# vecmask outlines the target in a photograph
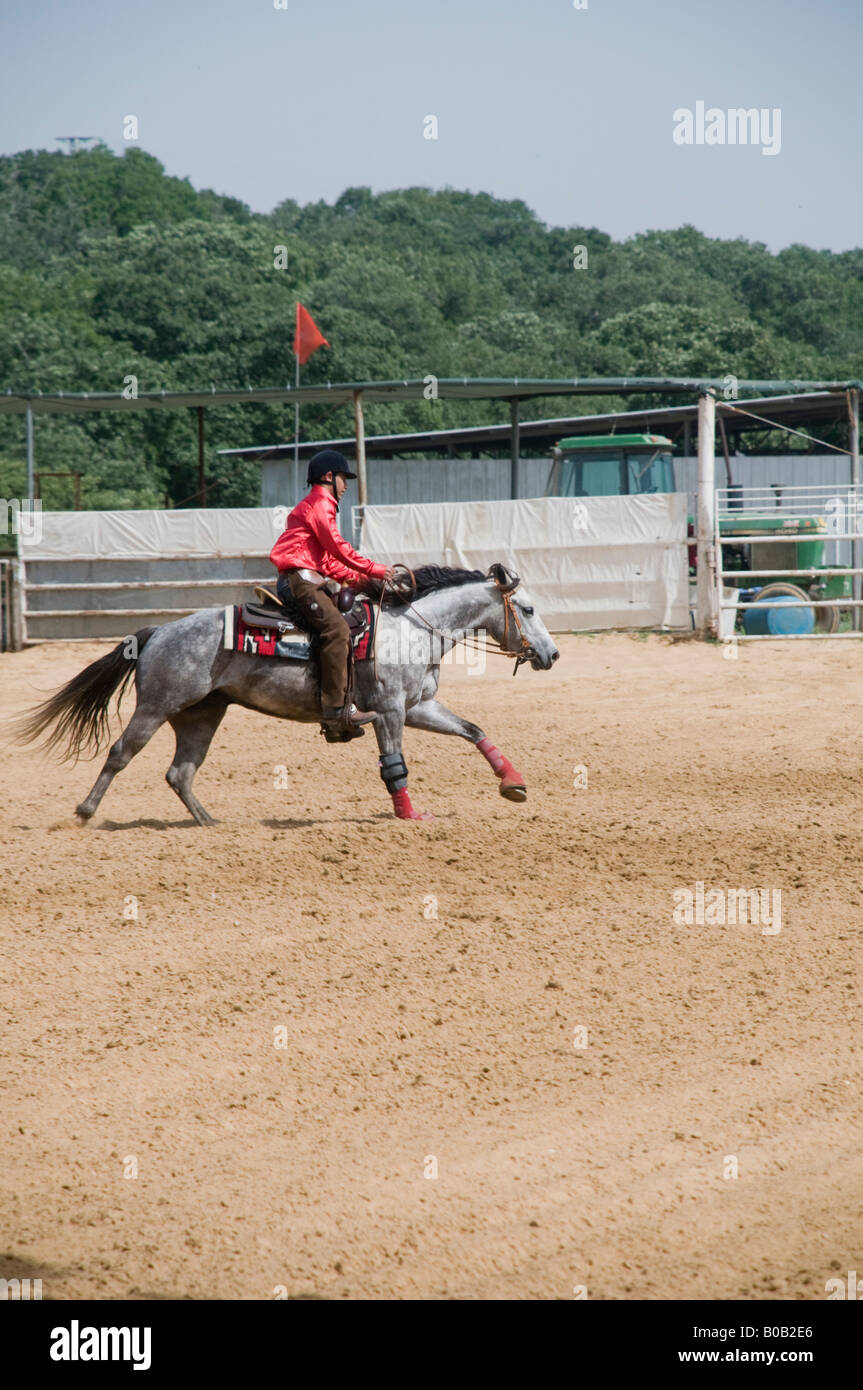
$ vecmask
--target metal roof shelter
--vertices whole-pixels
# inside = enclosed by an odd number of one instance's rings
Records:
[[[528,440],[549,451],[562,436],[591,435],[600,431],[625,432],[642,426],[646,432],[663,431],[681,445],[685,456],[691,455],[692,425],[697,421],[697,403],[682,406],[649,408],[642,410],[519,421],[520,441]],[[768,421],[767,425],[735,410],[742,402],[717,400],[717,413],[722,419],[728,440],[737,440],[744,433],[768,430],[771,424],[793,426],[823,422],[848,422],[848,402],[845,388],[788,395],[745,398],[745,409]],[[401,457],[414,453],[456,454],[509,448],[512,425],[502,424],[366,436],[366,453],[385,458]],[[295,448],[293,442],[218,450],[220,456],[260,461],[292,457]],[[304,459],[323,448],[351,449],[354,445],[353,435],[300,442],[297,455]]]
[[[215,390],[207,392],[140,392],[129,399],[124,393],[0,392],[0,413],[25,413],[27,421],[28,496],[33,497],[33,424],[35,415],[97,410],[195,409],[198,415],[199,471],[203,496],[203,421],[206,407],[258,403],[305,404],[318,403],[353,404],[359,501],[368,502],[363,403],[413,399],[496,399],[510,402],[509,436],[513,498],[518,496],[521,402],[544,397],[678,392],[697,398],[698,480],[696,531],[698,558],[697,628],[704,634],[717,633],[714,578],[717,568],[715,536],[715,432],[717,403],[725,442],[724,417],[738,410],[745,413],[748,398],[800,397],[803,393],[843,393],[849,420],[851,480],[859,483],[859,397],[863,382],[856,380],[835,381],[734,379],[735,401],[721,400],[730,378],[664,378],[651,377],[536,379],[426,378],[376,382],[331,383],[315,386]],[[581,428],[594,432],[598,418],[582,419],[566,424],[569,434]],[[656,419],[648,423],[668,427],[668,422]],[[645,420],[644,412],[635,412],[635,420]],[[606,427],[610,417],[600,417]]]
[[[595,377],[552,379],[508,378],[425,378],[388,381],[365,381],[278,388],[232,388],[193,392],[141,391],[131,399],[121,393],[91,392],[0,392],[0,413],[24,413],[28,408],[35,414],[43,414],[108,409],[125,410],[188,408],[256,403],[311,404],[350,404],[359,392],[366,402],[376,402],[426,398],[432,381],[437,397],[447,399],[497,399],[518,401],[545,396],[624,394],[639,392],[683,392],[694,394],[710,389],[720,394],[727,385],[728,378]],[[737,390],[768,395],[820,391],[832,392],[863,388],[863,381],[761,380],[737,380]]]
[[[363,402],[430,399],[505,399],[510,405],[509,435],[513,497],[517,496],[521,429],[520,410],[522,401],[544,397],[678,392],[715,402],[728,387],[729,378],[629,377],[576,377],[556,379],[506,378],[437,378],[430,374],[422,378],[384,381],[368,381],[274,388],[218,389],[212,386],[208,392],[142,391],[131,397],[122,392],[49,393],[8,391],[0,396],[0,412],[27,414],[27,472],[28,496],[34,493],[33,423],[35,415],[104,410],[196,409],[198,418],[198,463],[200,494],[206,504],[206,483],[204,477],[204,410],[208,407],[242,404],[353,404],[355,429],[354,438],[360,505],[368,502]],[[858,438],[859,395],[862,381],[764,380],[737,379],[734,383],[738,401],[750,397],[798,396],[802,393],[847,393],[852,438]],[[566,428],[573,433],[581,426],[571,421]],[[858,473],[857,445],[851,450]]]

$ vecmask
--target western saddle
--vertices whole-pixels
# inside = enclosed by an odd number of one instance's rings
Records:
[[[281,635],[293,631],[309,632],[298,608],[290,598],[284,602],[272,591],[262,586],[254,586],[257,602],[247,601],[242,604],[242,616],[245,623],[250,626],[274,629]],[[349,587],[343,587],[334,595],[339,611],[345,618],[353,638],[367,626],[364,607],[355,603],[358,591]]]

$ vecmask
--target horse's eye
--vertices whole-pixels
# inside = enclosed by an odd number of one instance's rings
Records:
[[[523,611],[526,616],[534,616],[534,607],[525,605],[523,608]]]

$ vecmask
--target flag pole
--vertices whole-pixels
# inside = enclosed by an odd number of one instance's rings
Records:
[[[292,487],[291,506],[296,505],[299,500],[299,468],[298,457],[299,435],[299,402],[295,401],[294,453]],[[298,391],[300,379],[300,368],[299,355],[295,353],[295,386]]]
[[[295,388],[298,394],[300,383],[300,367],[318,347],[329,345],[305,307],[297,300],[294,346],[296,360],[295,373]],[[295,425],[293,474],[294,494],[291,502],[295,504],[299,499],[299,403],[298,398],[295,402]]]

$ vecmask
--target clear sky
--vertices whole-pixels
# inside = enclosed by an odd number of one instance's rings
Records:
[[[57,135],[94,135],[121,151],[124,116],[137,115],[141,147],[158,157],[168,171],[267,211],[284,198],[333,201],[348,186],[369,185],[376,191],[416,185],[462,189],[521,199],[549,224],[596,226],[619,239],[639,231],[692,223],[708,235],[765,241],[774,251],[795,241],[840,251],[863,243],[858,152],[863,114],[859,75],[863,45],[863,0],[587,0],[585,10],[563,0],[285,0],[186,0],[0,0],[0,153],[36,148],[58,149]],[[781,141],[777,154],[762,154],[762,145],[675,144],[674,111],[706,107],[779,109]],[[438,139],[423,138],[425,117],[437,117]]]

